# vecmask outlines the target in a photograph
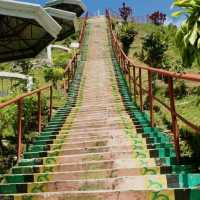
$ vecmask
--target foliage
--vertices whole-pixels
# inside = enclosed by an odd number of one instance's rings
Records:
[[[132,14],[132,10],[131,7],[127,6],[126,5],[124,1],[122,8],[119,8],[120,15],[124,21],[125,22],[127,22],[128,17]]]
[[[161,34],[153,32],[155,33],[148,34],[143,38],[142,49],[145,55],[144,57],[144,61],[149,65],[152,67],[158,67],[162,64],[163,58],[165,53],[168,48],[167,42],[162,40],[160,35]]]
[[[163,25],[166,19],[166,14],[165,14],[161,12],[157,11],[153,13],[149,16],[150,21],[154,24],[157,25]]]
[[[16,62],[13,66],[13,71],[16,72],[21,73],[27,75],[30,73],[33,67],[33,63],[29,60],[28,59],[24,60],[16,61]]]
[[[176,60],[166,55],[163,59],[162,66],[162,68],[166,70],[175,72],[180,73],[184,72],[184,67],[183,69],[182,62],[178,59],[176,59]]]
[[[72,53],[71,52],[67,52],[59,49],[53,49],[52,52],[53,64],[56,66],[65,67],[66,65],[66,64],[72,56]]]
[[[133,41],[134,41],[134,39],[137,33],[135,30],[134,24],[130,23],[125,23],[127,24],[122,24],[119,30],[118,35],[119,38],[123,45],[123,49],[126,54],[127,54]]]
[[[17,105],[13,105],[2,109],[0,109],[0,161],[1,165],[0,168],[0,172],[5,169],[11,167],[13,161],[15,160],[17,140]],[[23,113],[24,120],[23,125],[23,132],[22,139],[24,144],[28,144],[32,139],[35,135],[34,134],[37,130],[37,94],[36,96],[26,97],[23,102],[24,106]],[[48,104],[47,99],[43,94],[41,98],[42,106],[42,116],[48,116],[47,115],[48,111]],[[44,118],[44,117],[43,118],[43,123],[45,123],[46,122]],[[3,160],[1,159],[4,158]]]
[[[199,31],[200,27],[200,23],[199,18],[200,20],[200,14],[199,10],[200,6],[200,1],[198,0],[175,0],[174,4],[173,5],[181,8],[181,10],[174,13],[173,16],[178,16],[183,15],[183,14],[187,16],[187,19],[183,22],[176,35],[176,44],[179,49],[184,67],[191,67],[195,60],[200,64],[200,35]]]
[[[64,75],[64,69],[59,67],[46,67],[44,70],[44,77],[47,82],[52,81],[54,87],[57,88],[57,83],[58,81],[63,79]]]
[[[178,82],[177,80],[174,90],[174,92],[176,99],[180,99],[184,97],[188,94],[187,87],[184,81],[180,80]]]

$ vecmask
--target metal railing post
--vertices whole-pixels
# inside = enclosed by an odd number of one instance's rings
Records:
[[[38,110],[38,117],[37,115],[38,121],[38,131],[40,134],[42,127],[42,115],[41,100],[41,92],[40,90],[37,94],[38,98],[38,106],[37,104]]]
[[[148,95],[149,103],[150,119],[150,123],[151,127],[154,127],[154,119],[153,104],[153,95],[152,80],[152,72],[150,71],[148,71]]]
[[[174,142],[176,151],[176,160],[179,164],[180,160],[180,152],[179,135],[179,131],[178,127],[176,114],[175,101],[174,92],[173,79],[174,78],[170,77],[168,79],[168,85],[170,101],[171,113],[172,126],[172,130],[174,138]]]
[[[139,88],[140,102],[140,109],[143,113],[143,93],[142,80],[142,71],[140,67],[139,70]]]
[[[49,114],[48,119],[50,122],[52,115],[53,101],[53,86],[51,85],[49,89],[50,90],[49,101]]]
[[[136,72],[134,64],[133,67],[133,73],[132,71],[133,75],[133,82],[134,86],[133,84],[134,90],[134,100],[136,104],[137,99],[136,92],[137,88],[136,83]]]
[[[22,125],[23,109],[23,100],[22,98],[17,102],[18,108],[18,120],[17,118],[18,122],[18,138],[17,153],[17,160],[19,160],[21,155],[22,138]]]

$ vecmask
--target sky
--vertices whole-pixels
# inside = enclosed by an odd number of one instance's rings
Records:
[[[119,7],[121,7],[123,2],[124,2],[128,5],[133,8],[134,14],[134,16],[145,16],[152,13],[153,12],[158,10],[166,14],[167,14],[167,23],[173,23],[177,25],[181,24],[179,23],[184,19],[180,18],[175,18],[171,17],[171,12],[172,14],[173,10],[171,7],[173,0],[82,0],[86,6],[90,14],[97,14],[98,10],[99,10],[102,15],[104,11],[107,7],[113,10],[118,11]],[[43,3],[47,0],[22,0],[31,2],[45,4]]]

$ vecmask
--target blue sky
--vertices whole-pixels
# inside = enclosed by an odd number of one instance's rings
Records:
[[[114,10],[118,10],[119,7],[121,7],[123,2],[125,2],[133,8],[135,17],[136,16],[145,16],[153,12],[158,10],[162,12],[167,14],[168,18],[167,19],[168,22],[172,22],[176,24],[179,24],[182,19],[178,18],[173,18],[172,19],[171,14],[173,11],[171,8],[171,3],[172,5],[173,0],[82,0],[85,4],[87,6],[88,10],[91,14],[96,14],[99,9],[102,14],[105,9],[106,8],[110,8]],[[40,3],[42,4],[47,0],[22,0],[36,3]]]

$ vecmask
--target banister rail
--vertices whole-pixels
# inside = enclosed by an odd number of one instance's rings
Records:
[[[17,122],[18,132],[17,151],[17,159],[19,160],[20,157],[22,152],[22,129],[23,114],[23,110],[24,106],[23,107],[23,102],[26,97],[31,97],[29,96],[37,95],[38,99],[37,106],[37,110],[38,132],[41,132],[42,126],[42,104],[41,99],[42,91],[48,90],[49,92],[49,105],[48,120],[50,120],[52,115],[53,91],[53,86],[52,85],[49,85],[45,86],[30,92],[24,94],[16,97],[3,103],[0,103],[0,109],[3,109],[10,106],[11,105],[16,104],[17,106]]]
[[[155,125],[154,120],[154,111],[153,109],[154,105],[154,101],[158,102],[168,110],[171,114],[172,131],[174,138],[174,144],[176,151],[176,159],[178,163],[180,160],[180,154],[179,133],[178,124],[177,120],[179,120],[200,134],[200,127],[194,124],[186,119],[177,112],[175,106],[174,83],[174,79],[178,79],[196,82],[200,82],[200,75],[196,74],[188,73],[180,73],[172,72],[161,69],[150,67],[139,66],[134,64],[134,61],[129,58],[123,51],[116,35],[112,29],[111,16],[109,10],[106,10],[106,16],[108,23],[109,32],[111,37],[111,42],[113,50],[122,70],[125,75],[128,83],[132,82],[134,87],[133,92],[135,102],[136,102],[137,90],[138,88],[139,92],[139,102],[141,111],[143,111],[143,94],[147,92],[149,102],[150,122],[152,128]],[[168,79],[168,92],[170,101],[170,105],[168,105],[160,99],[153,95],[152,78],[153,73],[154,74],[160,75]],[[148,90],[143,87],[142,71],[146,71],[148,74]],[[139,82],[136,78],[136,68],[138,70]],[[130,68],[133,68],[133,75],[130,74]]]
[[[73,78],[75,74],[77,66],[78,59],[79,53],[80,52],[76,52],[74,56],[72,58],[67,64],[64,71],[64,76],[65,78],[63,86],[64,84],[64,91],[67,92],[69,88],[70,82]],[[88,17],[88,12],[87,12],[84,17],[83,23],[81,29],[79,37],[79,51],[82,46],[83,40],[85,35],[85,31],[87,23]]]

